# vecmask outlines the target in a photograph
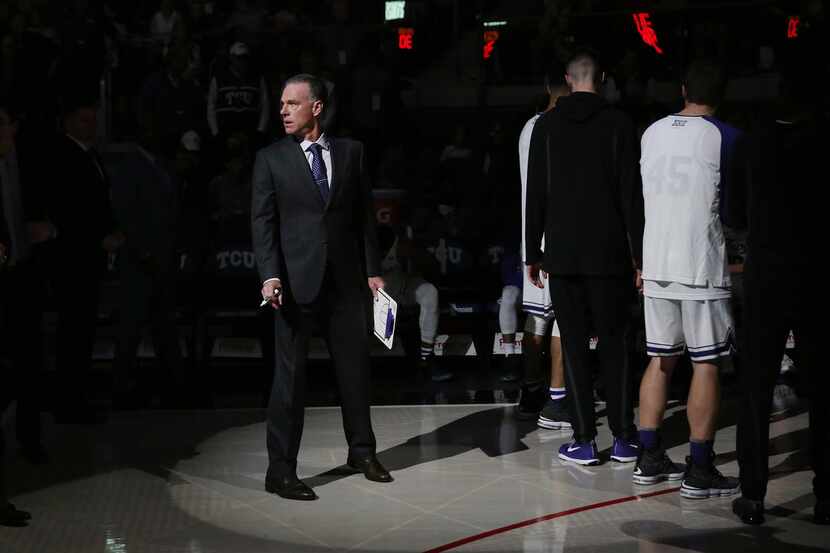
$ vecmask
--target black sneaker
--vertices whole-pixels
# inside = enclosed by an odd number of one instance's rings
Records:
[[[537,421],[537,425],[542,428],[555,430],[572,428],[572,426],[570,414],[567,407],[566,400],[554,400],[548,397],[547,401],[539,414]]]
[[[687,468],[681,486],[680,495],[688,499],[704,499],[712,497],[722,497],[737,494],[740,490],[740,484],[737,478],[723,476],[712,462],[707,466],[694,465],[690,457],[686,457]]]
[[[542,386],[531,388],[522,386],[520,393],[520,398],[518,403],[514,408],[514,414],[518,420],[532,420],[537,418],[543,407],[547,394],[547,390]]]
[[[674,481],[682,479],[685,471],[683,467],[673,462],[662,448],[656,448],[649,450],[642,450],[634,470],[632,477],[633,483],[640,485],[651,485],[656,484],[662,481]]]

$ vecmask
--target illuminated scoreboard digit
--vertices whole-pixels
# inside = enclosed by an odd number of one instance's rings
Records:
[[[405,28],[403,27],[398,29],[398,48],[402,50],[412,50],[414,45],[413,41],[415,30],[414,32],[414,28]]]
[[[500,35],[499,31],[493,30],[488,30],[483,32],[483,45],[482,56],[485,61],[491,58],[496,43]]]

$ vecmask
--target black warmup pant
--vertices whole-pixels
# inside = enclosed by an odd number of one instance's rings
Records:
[[[313,327],[317,325],[327,343],[334,365],[341,398],[344,429],[351,456],[359,460],[375,454],[376,444],[370,417],[370,374],[367,314],[367,297],[358,290],[340,290],[332,277],[327,273],[318,296],[312,304],[296,304],[290,298],[290,289],[286,294],[286,303],[275,313],[276,359],[274,380],[268,409],[267,432],[267,446],[269,457],[268,479],[295,474],[304,420],[308,347]]]
[[[830,500],[830,409],[819,400],[830,384],[830,374],[824,365],[819,365],[819,310],[815,295],[808,295],[806,286],[797,285],[800,279],[785,277],[783,272],[766,267],[757,269],[748,263],[744,273],[745,285],[745,343],[740,371],[741,395],[737,429],[737,446],[742,495],[753,500],[763,500],[766,493],[769,474],[768,462],[769,446],[769,418],[774,390],[789,330],[794,331],[799,362],[798,369],[808,372],[811,394],[809,411],[811,463],[815,472],[814,491],[818,500]]]
[[[565,367],[565,375],[574,430],[574,439],[579,442],[591,441],[596,435],[592,377],[589,348],[589,341],[592,329],[596,331],[601,369],[607,392],[607,409],[609,425],[615,437],[636,438],[636,428],[633,422],[633,382],[628,358],[627,341],[631,306],[634,296],[633,277],[550,276],[549,282],[554,309],[559,323]]]

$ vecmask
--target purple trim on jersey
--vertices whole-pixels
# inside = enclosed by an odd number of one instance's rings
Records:
[[[724,215],[729,212],[726,208],[726,196],[725,191],[728,184],[727,179],[729,164],[734,146],[737,140],[741,134],[740,130],[712,116],[702,116],[705,120],[711,123],[719,130],[721,135],[720,158],[719,170],[720,174],[719,199],[719,214],[723,222]]]

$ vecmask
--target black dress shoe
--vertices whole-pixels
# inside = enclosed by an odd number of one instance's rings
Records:
[[[830,501],[820,501],[815,504],[814,510],[814,523],[821,525],[830,525]]]
[[[763,501],[752,500],[752,499],[741,497],[734,500],[732,504],[733,513],[737,515],[743,523],[751,525],[759,525],[765,522]]]
[[[378,460],[376,456],[372,456],[364,459],[355,459],[349,458],[347,461],[347,466],[352,469],[363,473],[367,480],[384,483],[392,482],[394,479]]]
[[[266,491],[287,499],[305,501],[310,501],[318,499],[318,497],[313,490],[295,476],[288,476],[284,477],[271,479],[266,479],[265,486]]]
[[[26,522],[32,518],[30,513],[18,510],[10,503],[8,503],[4,506],[0,506],[0,526],[19,527],[27,526]]]

